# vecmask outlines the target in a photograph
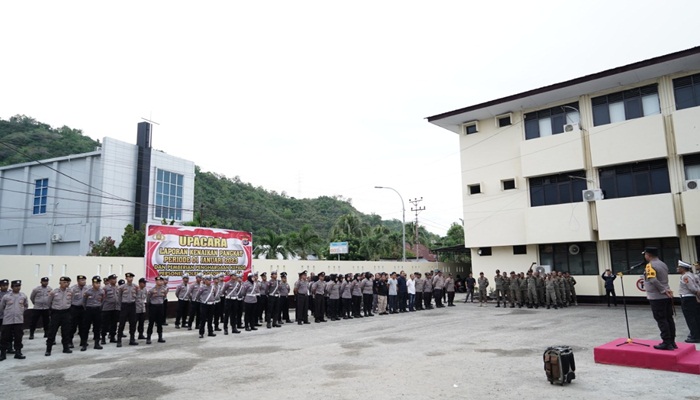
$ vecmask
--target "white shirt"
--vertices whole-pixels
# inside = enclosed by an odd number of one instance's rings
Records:
[[[415,281],[412,279],[408,279],[406,283],[408,292],[410,294],[414,294],[416,293],[415,286]]]

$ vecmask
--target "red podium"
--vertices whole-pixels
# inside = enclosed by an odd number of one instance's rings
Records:
[[[655,341],[634,339],[634,342],[649,345],[649,347],[632,343],[625,343],[628,338],[620,338],[594,348],[594,359],[596,363],[662,370],[695,374],[700,375],[700,353],[693,344],[677,343],[678,349],[671,351],[654,349],[653,346],[660,343],[660,339]]]

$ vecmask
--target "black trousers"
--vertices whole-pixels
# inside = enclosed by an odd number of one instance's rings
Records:
[[[30,335],[33,335],[37,327],[37,324],[40,318],[41,319],[45,337],[48,334],[50,317],[50,310],[46,309],[32,309],[32,316],[30,322]]]
[[[70,343],[71,317],[71,309],[66,309],[64,310],[52,310],[52,315],[50,325],[49,333],[47,337],[47,346],[52,346],[60,327],[62,339],[61,342],[64,348],[67,348]]]
[[[694,296],[690,296],[686,297],[681,297],[681,305],[684,316],[690,332],[689,336],[696,341],[700,340],[700,305]]]
[[[193,301],[189,309],[189,314],[188,327],[192,328],[192,323],[195,322],[195,328],[199,330],[200,320],[200,312],[201,308],[200,305],[201,303]]]
[[[12,348],[14,342],[14,349],[19,352],[23,347],[22,341],[23,331],[23,323],[19,323],[15,324],[2,325],[1,329],[0,342],[0,349],[6,351]]]
[[[245,327],[246,329],[255,327],[258,321],[257,314],[257,302],[255,303],[244,303],[245,313]]]
[[[122,303],[120,312],[119,317],[119,324],[117,340],[121,342],[121,335],[123,334],[126,323],[128,320],[129,326],[129,330],[130,338],[133,339],[136,331],[136,303]],[[149,320],[152,320],[150,309],[150,304],[149,307]],[[162,307],[158,310],[162,313]]]
[[[236,299],[226,299],[225,305],[225,309],[224,330],[226,330],[229,322],[233,330],[235,330],[239,324],[239,314],[240,302]]]
[[[340,318],[339,317],[339,307],[340,299],[330,299],[329,297],[328,304],[328,312],[329,318],[334,319]]]
[[[217,329],[220,322],[224,323],[224,319],[225,315],[224,316],[225,308],[225,298],[221,297],[218,303],[215,303],[214,308],[214,324]]]
[[[71,311],[71,323],[72,323],[70,335],[71,343],[76,333],[77,331],[79,338],[82,337],[83,329],[83,321],[85,309],[82,305],[80,306],[72,305],[70,309]]]
[[[156,326],[157,333],[160,339],[162,335],[162,327],[164,320],[164,304],[148,304],[148,316],[149,322],[147,330],[147,337],[150,338],[152,334],[154,323]],[[134,332],[131,328],[135,328],[135,324],[130,324],[130,333],[133,337]],[[135,313],[134,318],[135,320]],[[121,326],[120,331],[121,333]]]
[[[362,296],[352,296],[352,304],[353,316],[358,318],[361,314],[361,312]]]
[[[235,303],[234,307],[236,311],[236,322],[239,328],[244,326],[243,325],[243,320],[244,304],[242,300],[238,299],[234,301],[236,302]]]
[[[80,334],[81,346],[87,345],[90,328],[92,327],[93,331],[93,339],[96,341],[100,339],[102,312],[100,307],[87,307],[85,310],[82,321],[83,325],[80,330]]]
[[[214,304],[210,304],[200,303],[200,312],[199,333],[201,335],[203,335],[205,331],[205,326],[208,333],[211,334],[214,332],[213,326],[213,322]]]
[[[452,305],[454,304],[455,292],[453,291],[451,292],[447,292],[448,304],[448,305]]]
[[[107,311],[102,311],[102,318],[101,337],[105,338],[108,333],[110,339],[115,338],[118,323],[120,315],[120,310],[111,310]]]
[[[653,316],[660,330],[660,336],[664,342],[669,343],[675,342],[676,331],[673,316],[673,305],[671,297],[666,299],[654,300],[649,300]]]
[[[443,302],[442,304],[443,296],[443,289],[434,289],[433,294],[435,299],[436,307],[443,307]]]
[[[280,309],[279,297],[272,296],[268,296],[267,301],[267,309],[265,314],[266,322],[271,322],[276,325],[279,321]]]
[[[163,307],[162,311],[163,315],[162,320],[163,325],[164,325],[166,324],[167,314],[168,305],[168,301],[167,297],[163,299]]]
[[[290,321],[289,310],[289,300],[288,296],[280,296],[279,303],[280,301],[280,313],[279,320]]]
[[[342,305],[342,313],[344,317],[348,317],[352,316],[352,298],[343,298],[341,299]]]
[[[610,304],[610,297],[612,294],[613,301],[615,306],[617,306],[617,304],[615,290],[614,288],[610,289],[607,289],[606,287],[606,293],[605,295],[607,302],[608,307]]]
[[[372,313],[373,299],[373,294],[369,294],[363,293],[363,312],[367,315],[371,314]]]
[[[175,323],[176,325],[180,325],[181,320],[184,327],[187,323],[188,312],[190,302],[186,300],[178,300],[178,305]]]
[[[415,296],[415,307],[417,310],[421,310],[424,309],[423,304],[423,293],[421,292],[416,292]]]
[[[407,292],[399,292],[398,295],[398,307],[400,312],[404,312],[406,311],[407,303]]]
[[[265,319],[267,319],[267,302],[268,296],[266,295],[261,295],[258,297],[257,306],[257,316],[258,320],[262,320],[263,318],[263,312],[265,315]]]
[[[296,294],[296,307],[295,312],[296,312],[295,316],[297,322],[308,322],[308,295],[304,294]]]
[[[314,315],[315,321],[321,321],[325,319],[325,300],[324,296],[320,294],[316,294],[314,300],[315,309]]]
[[[432,308],[432,293],[430,292],[424,292],[423,294],[424,304],[425,308]]]
[[[139,334],[139,336],[143,336],[144,330],[145,320],[146,314],[147,313],[143,312],[142,313],[138,313],[136,314],[137,322],[137,330]]]

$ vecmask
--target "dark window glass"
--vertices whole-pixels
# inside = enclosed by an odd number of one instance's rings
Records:
[[[516,188],[515,185],[515,180],[505,180],[502,182],[503,186],[503,190],[511,190]]]
[[[554,271],[568,272],[574,275],[597,275],[598,271],[597,248],[595,243],[589,242],[574,244],[579,247],[579,252],[573,255],[569,248],[575,243],[567,243],[545,244],[539,246],[540,265],[550,265]]]
[[[529,179],[531,206],[536,206],[562,204],[578,201],[582,201],[582,191],[586,189],[585,171],[575,171],[561,174],[534,178]]]
[[[643,116],[642,107],[641,97],[633,97],[625,100],[625,116],[627,120],[632,119],[639,118]]]
[[[670,193],[670,187],[667,159],[657,160],[602,168],[599,170],[600,176],[601,188],[606,199],[629,197],[663,193]]]
[[[477,253],[481,256],[491,256],[492,254],[492,248],[490,247],[482,247],[480,248],[479,249],[479,253]]]
[[[611,123],[610,112],[610,105],[615,103],[624,102],[624,119],[627,120],[643,117],[645,114],[642,100],[642,96],[656,96],[658,99],[658,88],[657,84],[654,84],[646,86],[627,90],[593,98],[591,100],[593,110],[594,126],[599,126]],[[659,112],[655,107],[651,110],[646,110],[648,115]]]
[[[511,118],[510,116],[506,116],[504,117],[499,117],[498,120],[498,125],[499,127],[503,127],[511,125]]]
[[[675,101],[677,110],[693,107],[700,105],[700,74],[697,74],[679,78],[673,80]]]
[[[520,255],[527,254],[527,246],[525,245],[515,245],[517,246],[513,246],[513,254],[516,255]]]
[[[651,239],[641,239],[610,241],[611,262],[613,267],[613,273],[626,271],[632,266],[645,260],[641,253],[645,247],[649,246],[659,248],[659,259],[669,266],[669,273],[676,273],[675,266],[680,258],[679,238],[655,238]],[[637,274],[643,271],[643,267],[639,267],[630,273]]]
[[[551,134],[559,134],[564,132],[564,125],[572,123],[578,123],[580,119],[578,111],[578,102],[575,102],[525,114],[525,129],[526,139],[540,138],[540,124],[541,120],[547,120],[551,128]]]
[[[469,193],[472,194],[477,194],[481,193],[480,186],[480,184],[475,184],[477,185],[470,185],[469,188]]]
[[[466,134],[472,134],[477,133],[477,127],[474,123],[473,125],[467,125],[465,128]]]

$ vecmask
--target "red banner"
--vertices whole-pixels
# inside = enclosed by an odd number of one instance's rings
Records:
[[[233,270],[246,275],[250,272],[252,265],[252,235],[248,232],[209,228],[157,225],[147,225],[145,244],[146,281],[150,284],[154,283],[156,276],[162,276],[169,277],[168,286],[172,289],[181,283],[181,277],[185,272],[191,276],[201,273],[213,275]]]

